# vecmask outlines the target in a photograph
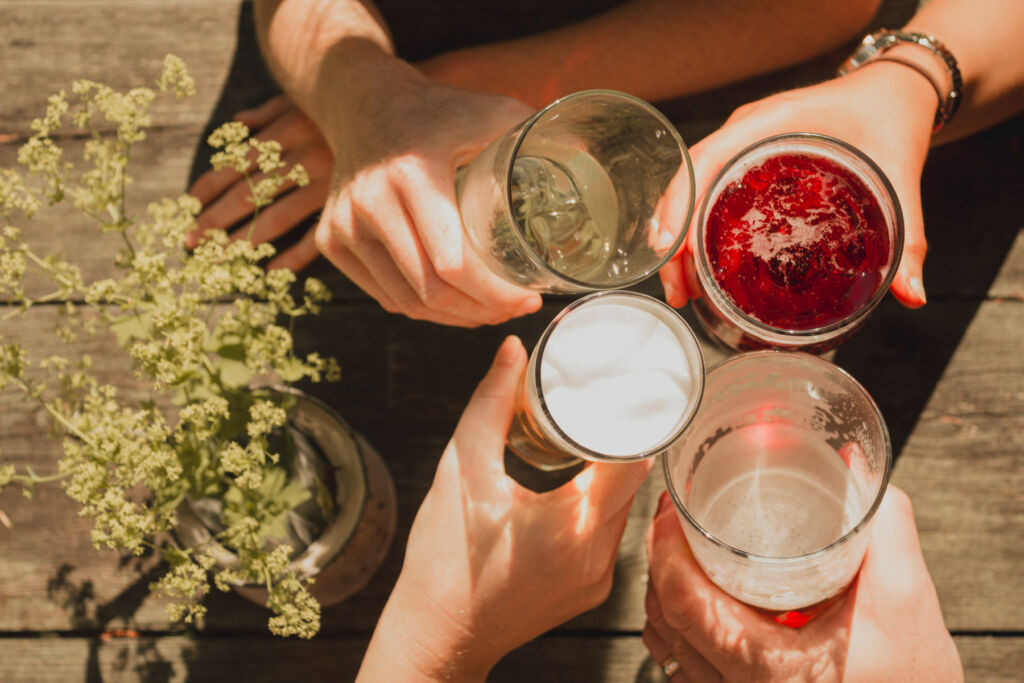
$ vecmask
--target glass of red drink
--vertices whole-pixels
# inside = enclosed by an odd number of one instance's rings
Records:
[[[714,337],[738,351],[772,348],[822,353],[837,346],[862,324],[887,291],[896,272],[903,246],[904,230],[901,210],[893,187],[879,167],[858,149],[836,138],[813,133],[791,133],[763,139],[740,152],[720,170],[704,196],[697,228],[696,269],[701,296],[693,301],[698,317]]]

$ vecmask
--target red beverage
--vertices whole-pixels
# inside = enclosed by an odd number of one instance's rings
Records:
[[[707,252],[716,282],[742,311],[775,328],[804,330],[826,326],[844,319],[864,306],[879,288],[890,259],[891,248],[887,223],[875,196],[855,173],[826,157],[784,153],[766,160],[723,189],[708,216],[706,235]]]
[[[797,133],[768,139],[747,149],[723,169],[705,197],[698,237],[703,250],[700,256],[700,282],[706,296],[694,302],[701,318],[714,334],[736,349],[773,347],[822,351],[835,346],[859,325],[884,294],[894,274],[902,242],[902,225],[897,200],[887,180],[869,158],[843,142],[824,136]]]

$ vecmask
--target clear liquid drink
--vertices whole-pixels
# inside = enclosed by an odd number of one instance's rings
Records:
[[[852,377],[828,362],[806,354],[767,351],[737,355],[708,371],[703,405],[686,433],[666,452],[663,463],[666,480],[691,550],[708,577],[727,593],[755,607],[778,614],[806,610],[840,595],[856,575],[869,540],[870,522],[886,488],[892,460],[888,432],[873,400]]]
[[[472,163],[456,172],[456,196],[468,240],[493,273],[516,284],[542,291],[572,293],[627,287],[649,277],[677,251],[686,234],[694,204],[694,178],[687,149],[675,128],[651,105],[625,93],[593,89],[559,99],[489,145]]]

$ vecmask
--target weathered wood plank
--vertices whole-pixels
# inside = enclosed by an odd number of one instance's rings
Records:
[[[1019,232],[1011,250],[1006,259],[1000,272],[989,293],[991,297],[1024,300],[1024,228]]]
[[[69,88],[73,79],[91,79],[121,89],[156,83],[164,55],[172,52],[184,59],[197,83],[198,97],[175,104],[157,104],[154,110],[159,125],[186,124],[204,126],[226,80],[236,45],[240,0],[162,2],[155,0],[140,2],[101,1],[79,2],[36,2],[32,0],[6,0],[0,4],[0,39],[4,66],[0,79],[5,95],[0,117],[0,133],[26,133],[31,120],[39,115],[47,93]]]
[[[147,680],[203,682],[208,681],[243,680],[255,683],[294,680],[331,682],[353,680],[365,648],[366,639],[347,637],[319,637],[309,643],[265,638],[195,639],[182,636],[101,639],[97,638],[8,638],[0,641],[0,673],[6,683],[53,683],[80,680],[101,680],[111,683]],[[530,681],[558,683],[659,683],[665,680],[657,664],[651,660],[638,635],[590,638],[547,636],[533,641],[503,659],[488,678],[496,683]],[[995,638],[991,637],[955,636],[968,683],[991,683],[1017,681],[1024,659],[1024,640],[1020,637]]]
[[[1018,459],[1024,442],[1024,359],[1016,351],[1024,324],[1024,304],[1017,302],[984,303],[898,461],[894,480],[914,498],[926,556],[942,599],[948,627],[955,630],[1020,629],[1024,605],[1020,571],[1024,550],[1017,541],[1024,526],[1024,473]],[[436,462],[460,412],[504,334],[515,331],[531,346],[560,304],[554,303],[538,314],[495,329],[457,330],[383,314],[371,305],[330,305],[317,327],[299,339],[304,347],[338,355],[344,374],[341,384],[311,388],[370,438],[387,460],[398,487],[400,504],[399,534],[385,567],[364,593],[349,603],[325,614],[325,632],[372,627],[400,565],[401,551],[413,515],[431,480]],[[132,567],[121,568],[112,554],[95,552],[87,542],[87,523],[75,517],[72,504],[57,490],[41,490],[36,501],[27,503],[11,490],[0,495],[0,504],[14,523],[13,532],[0,527],[0,628],[5,630],[74,628],[127,623],[143,628],[167,628],[167,623],[158,601],[136,595],[144,583]],[[607,604],[570,624],[575,629],[638,629],[642,624],[643,578],[646,568],[641,539],[663,484],[655,472],[637,498],[621,552],[616,590]],[[40,471],[51,470],[56,447],[45,440],[43,414],[2,395],[0,399],[0,448],[11,461],[37,463]],[[265,612],[233,596],[213,595],[208,629],[261,631]],[[100,371],[129,386],[130,380],[99,341],[85,347],[96,356]],[[18,330],[20,339],[39,339],[39,352],[49,352],[44,320]],[[938,313],[954,318],[974,306],[968,303],[932,303]],[[55,592],[47,584],[61,579],[61,565],[76,567],[62,577],[67,586]],[[879,370],[883,383],[890,370],[884,364]],[[63,604],[73,594],[83,598]],[[110,617],[124,612],[128,620]]]

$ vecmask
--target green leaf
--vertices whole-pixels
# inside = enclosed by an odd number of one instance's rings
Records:
[[[110,324],[110,328],[114,333],[117,338],[119,345],[124,346],[132,339],[143,339],[147,338],[151,315],[148,312],[139,314],[130,314],[114,320]]]
[[[213,351],[222,358],[238,361],[244,361],[246,357],[246,348],[244,344],[240,343],[232,343],[230,344],[223,344],[216,347]]]
[[[223,384],[230,388],[237,388],[245,386],[249,383],[253,375],[252,371],[248,367],[245,363],[235,360],[224,358],[218,364],[220,367],[220,378]]]
[[[266,486],[269,479],[273,479],[272,487],[276,487],[274,495],[267,495],[266,499],[282,511],[264,519],[257,533],[262,542],[269,538],[284,539],[289,536],[288,521],[288,512],[310,498],[310,493],[298,478],[288,480],[283,487],[281,486],[287,475],[278,467],[265,472],[264,485]]]
[[[289,481],[282,491],[277,495],[276,500],[290,509],[294,508],[309,499],[311,495],[309,491],[297,477]]]
[[[301,360],[296,357],[290,357],[284,362],[275,366],[275,369],[283,380],[289,382],[295,382],[303,378],[307,374],[305,365]]]

